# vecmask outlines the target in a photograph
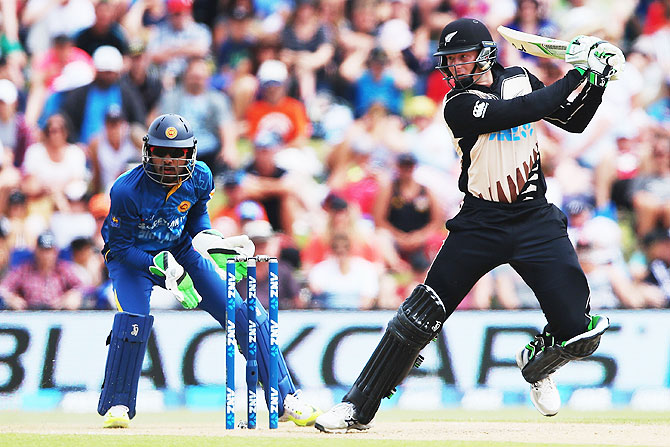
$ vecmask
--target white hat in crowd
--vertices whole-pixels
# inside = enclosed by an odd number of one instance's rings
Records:
[[[283,83],[287,80],[288,74],[287,67],[283,62],[276,60],[267,60],[262,63],[259,68],[257,74],[260,83],[263,84],[269,82]]]
[[[123,58],[119,50],[112,46],[104,45],[97,48],[93,54],[93,63],[97,71],[121,72],[123,65]]]
[[[60,92],[71,90],[91,83],[94,79],[95,74],[92,68],[84,61],[79,60],[68,63],[63,69],[58,77],[56,77],[53,83],[53,87],[55,91]]]
[[[274,235],[274,232],[271,225],[268,221],[264,220],[254,220],[247,223],[243,225],[242,232],[247,235],[250,239],[255,240],[266,240],[270,238]]]
[[[7,79],[0,79],[0,101],[1,101],[7,104],[14,104],[18,97],[18,92],[16,87],[13,82]]]

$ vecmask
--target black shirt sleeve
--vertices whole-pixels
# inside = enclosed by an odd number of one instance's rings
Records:
[[[585,86],[574,101],[566,101],[555,111],[545,118],[546,121],[572,133],[582,133],[593,117],[602,100],[604,89],[587,82]]]
[[[456,138],[474,134],[478,135],[502,130],[541,120],[556,111],[567,99],[570,94],[581,82],[583,77],[578,71],[573,69],[568,72],[564,77],[547,87],[539,88],[528,94],[510,99],[489,98],[472,93],[456,94],[448,101],[444,110],[444,118]]]

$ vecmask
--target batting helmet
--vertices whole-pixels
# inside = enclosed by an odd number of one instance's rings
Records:
[[[195,166],[197,150],[195,138],[190,124],[180,115],[172,114],[165,114],[156,118],[150,125],[148,132],[143,139],[142,160],[145,173],[153,180],[165,186],[174,186],[190,178]],[[165,175],[162,164],[155,163],[155,158],[164,158],[169,157],[178,162],[176,175]],[[179,163],[185,161],[185,164]]]
[[[486,26],[476,19],[462,18],[451,22],[445,26],[441,33],[437,51],[434,56],[439,58],[437,69],[444,74],[447,81],[453,81],[455,87],[466,88],[470,86],[484,73],[491,69],[496,60],[497,46]],[[456,77],[451,68],[465,63],[449,64],[446,56],[476,50],[480,51],[475,61],[476,65],[466,79]],[[477,67],[481,70],[475,74]]]

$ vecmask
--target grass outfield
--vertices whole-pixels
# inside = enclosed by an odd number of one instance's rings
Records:
[[[554,418],[542,418],[533,409],[521,409],[493,411],[447,410],[436,412],[386,411],[380,413],[375,421],[375,427],[368,432],[337,435],[319,433],[313,428],[299,428],[290,423],[282,423],[277,431],[267,429],[267,414],[259,414],[258,430],[242,430],[226,431],[223,427],[224,413],[178,411],[138,415],[131,423],[131,428],[124,430],[104,430],[100,428],[101,418],[95,414],[77,414],[30,412],[0,412],[0,446],[27,447],[116,447],[129,444],[134,447],[173,446],[198,447],[220,446],[233,447],[292,447],[325,446],[360,447],[431,446],[504,447],[521,445],[534,446],[670,446],[670,412],[607,411],[593,412],[580,412],[563,410]]]

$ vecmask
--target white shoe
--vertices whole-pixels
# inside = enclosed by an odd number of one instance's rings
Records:
[[[130,419],[128,414],[129,410],[127,406],[121,405],[115,405],[109,409],[106,413],[104,417],[103,428],[128,428]]]
[[[306,426],[313,425],[318,416],[321,414],[321,411],[315,407],[307,403],[302,397],[301,391],[298,390],[293,394],[286,395],[284,399],[284,412],[279,419],[279,422],[291,421],[300,426]]]
[[[553,416],[558,413],[561,404],[560,395],[554,382],[551,374],[549,376],[541,380],[530,385],[530,397],[533,404],[540,413],[545,416]],[[516,354],[516,363],[521,370],[528,362],[528,350],[525,346]]]
[[[347,432],[351,430],[367,430],[373,425],[369,424],[360,424],[355,418],[355,408],[353,404],[349,402],[341,402],[333,407],[327,412],[316,418],[315,427],[322,432],[334,433]]]

